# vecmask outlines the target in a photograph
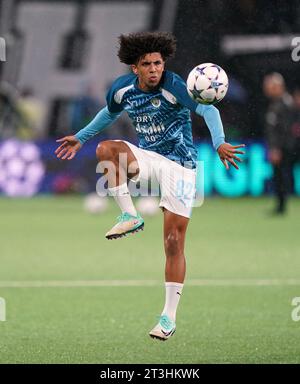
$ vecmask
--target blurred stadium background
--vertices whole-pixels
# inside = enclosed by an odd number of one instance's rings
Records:
[[[263,76],[274,71],[280,72],[285,79],[290,95],[300,86],[300,1],[210,0],[37,1],[17,0],[0,0],[0,296],[6,300],[6,322],[0,321],[0,362],[56,362],[129,363],[300,362],[299,322],[291,320],[292,298],[300,296],[300,245],[299,236],[300,154],[296,151],[291,173],[290,198],[287,215],[272,218],[267,212],[273,205],[272,167],[268,161],[264,133],[267,102],[262,89]],[[98,141],[108,138],[124,138],[136,143],[136,136],[125,115],[96,139],[86,144],[72,162],[58,161],[54,154],[56,138],[76,132],[86,124],[105,103],[105,93],[114,79],[128,71],[116,55],[119,34],[147,30],[168,30],[174,33],[178,41],[177,55],[167,65],[185,79],[194,66],[203,62],[216,62],[228,72],[230,87],[225,99],[219,105],[228,141],[247,143],[245,161],[238,170],[226,171],[211,146],[209,134],[203,120],[193,115],[193,135],[198,148],[199,159],[205,162],[205,203],[195,211],[190,226],[187,244],[188,271],[187,282],[178,317],[178,334],[166,344],[153,343],[147,336],[163,303],[163,277],[162,216],[150,205],[143,204],[149,212],[144,233],[119,242],[105,242],[104,234],[114,221],[118,211],[111,201],[99,203],[100,215],[89,215],[86,195],[94,192],[97,180],[95,150]],[[291,133],[298,144],[300,139],[300,107],[294,106]]]

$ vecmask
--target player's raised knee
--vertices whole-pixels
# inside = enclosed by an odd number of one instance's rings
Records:
[[[96,150],[96,154],[97,158],[99,161],[110,160],[115,156],[116,149],[115,146],[115,142],[112,140],[107,140],[99,143]]]

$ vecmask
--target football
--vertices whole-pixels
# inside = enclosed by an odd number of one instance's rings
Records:
[[[137,200],[136,205],[136,207],[139,213],[141,213],[143,215],[149,216],[153,216],[157,214],[160,210],[159,208],[159,204],[158,200],[154,197],[148,196],[150,197],[141,197]]]
[[[107,198],[98,196],[98,194],[96,193],[90,193],[85,196],[83,203],[84,205],[84,210],[90,214],[98,214],[103,213],[107,210],[108,206],[108,203]]]
[[[197,102],[203,104],[215,104],[223,99],[227,92],[228,88],[228,78],[226,73],[219,65],[211,63],[204,63],[197,66],[189,73],[187,81],[187,90],[191,98]]]

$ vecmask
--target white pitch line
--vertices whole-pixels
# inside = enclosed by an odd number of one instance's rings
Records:
[[[57,288],[64,287],[68,288],[85,287],[140,287],[163,286],[164,282],[157,280],[52,280],[50,281],[0,281],[0,288],[46,288],[50,287]],[[192,279],[186,280],[185,284],[189,286],[268,286],[296,286],[300,285],[300,279]]]

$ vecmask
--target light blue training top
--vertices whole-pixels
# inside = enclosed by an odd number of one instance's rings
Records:
[[[181,77],[171,71],[164,71],[160,84],[157,90],[149,92],[142,91],[138,86],[138,77],[133,74],[127,74],[116,79],[107,94],[107,106],[100,111],[90,123],[75,135],[82,144],[108,126],[118,118],[124,109],[127,113],[135,128],[139,141],[140,148],[156,152],[170,159],[190,168],[196,168],[197,152],[193,143],[190,111],[194,112],[203,117],[210,131],[214,148],[217,149],[225,140],[222,122],[217,108],[211,105],[204,105],[196,103],[188,94],[185,83]]]

